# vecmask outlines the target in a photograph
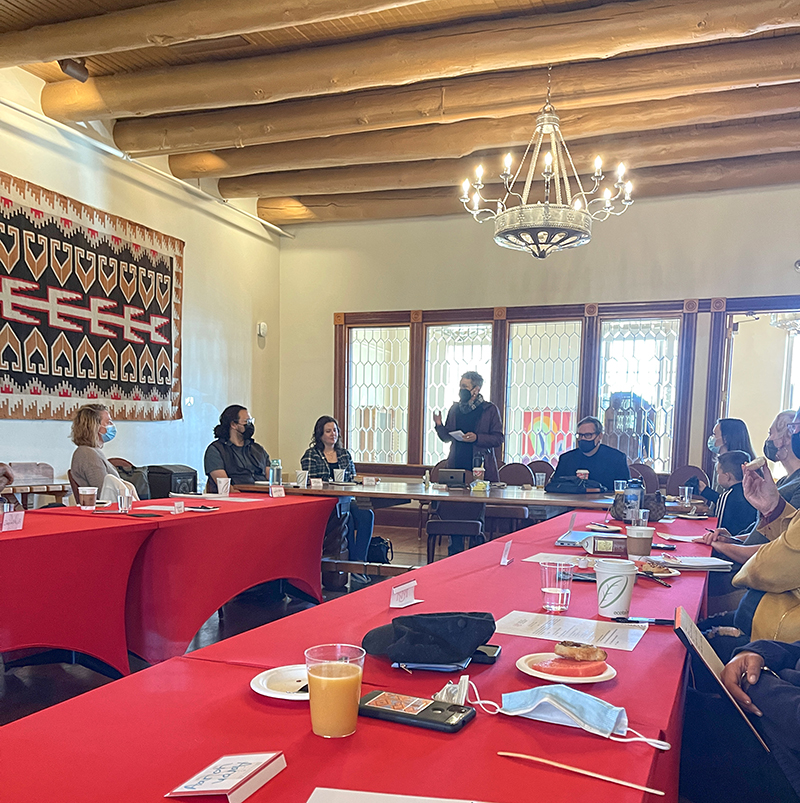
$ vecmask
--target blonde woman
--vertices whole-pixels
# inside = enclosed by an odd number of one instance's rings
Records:
[[[103,453],[103,445],[115,437],[116,430],[107,407],[101,404],[87,404],[78,409],[72,421],[71,438],[77,448],[73,454],[70,468],[73,480],[80,486],[96,487],[100,492],[108,475],[119,479],[119,474]]]

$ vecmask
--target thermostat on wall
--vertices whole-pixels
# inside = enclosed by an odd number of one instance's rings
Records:
[[[257,336],[266,338],[268,329],[266,322],[257,322]]]

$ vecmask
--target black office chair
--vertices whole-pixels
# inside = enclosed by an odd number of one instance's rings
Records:
[[[442,536],[447,536],[452,539],[459,538],[466,544],[466,539],[469,538],[469,546],[475,546],[485,542],[484,527],[485,503],[479,502],[457,502],[444,501],[433,503],[431,509],[431,516],[426,523],[427,543],[427,563],[434,562],[437,543]]]

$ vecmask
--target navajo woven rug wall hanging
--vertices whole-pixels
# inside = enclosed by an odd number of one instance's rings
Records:
[[[0,419],[69,419],[80,405],[97,400],[108,405],[113,418],[120,420],[165,420],[181,418],[181,324],[183,242],[0,172]]]

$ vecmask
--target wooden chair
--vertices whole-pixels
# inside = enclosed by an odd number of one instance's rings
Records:
[[[685,486],[687,481],[694,477],[696,477],[706,483],[706,485],[710,485],[710,481],[706,473],[699,467],[690,465],[686,465],[675,469],[668,477],[666,485],[666,495],[678,495],[680,486]]]
[[[528,465],[521,463],[510,463],[502,466],[499,471],[499,475],[500,481],[505,483],[510,486],[534,485],[534,477],[533,473]]]
[[[72,491],[73,497],[77,505],[79,498],[79,486],[72,473],[71,470],[67,470],[67,475]]]
[[[437,543],[442,536],[463,539],[466,547],[466,538],[475,539],[476,545],[485,542],[482,519],[483,515],[484,503],[443,501],[435,503],[432,507],[432,513],[437,518],[430,518],[426,524],[427,542],[427,563],[434,562]]]
[[[134,464],[127,460],[123,458],[118,458],[109,458],[109,462],[116,468],[120,468],[121,467],[129,470],[134,468]]]
[[[635,463],[629,467],[631,475],[641,478],[644,483],[646,493],[655,493],[660,489],[660,484],[658,476],[652,467],[645,464]]]

